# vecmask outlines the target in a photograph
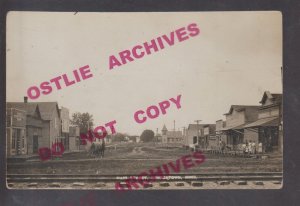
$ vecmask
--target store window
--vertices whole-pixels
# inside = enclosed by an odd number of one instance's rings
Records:
[[[196,144],[197,142],[197,136],[194,136],[193,139],[193,144]]]
[[[21,145],[23,150],[25,147],[25,130],[21,130],[21,135],[22,143],[23,144]]]
[[[13,129],[12,136],[12,149],[16,149],[16,143],[17,137],[17,133],[16,129]]]

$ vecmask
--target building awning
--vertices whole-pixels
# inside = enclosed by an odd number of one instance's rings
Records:
[[[244,128],[256,127],[265,126],[278,126],[279,124],[279,117],[268,117],[266,118],[259,119],[256,121],[251,123],[244,126]]]
[[[221,129],[221,131],[232,130],[243,129],[245,124],[240,125],[236,126],[237,125],[233,126],[225,127]]]

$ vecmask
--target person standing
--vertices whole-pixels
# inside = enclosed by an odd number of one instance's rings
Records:
[[[262,153],[263,151],[263,146],[261,141],[258,145],[258,153]]]
[[[222,154],[224,154],[225,147],[225,143],[226,142],[222,141],[221,146]]]
[[[249,152],[249,145],[247,139],[246,141],[246,150],[245,151],[247,155]]]
[[[106,140],[102,139],[101,150],[101,157],[104,158],[105,146],[105,141]]]
[[[253,141],[252,146],[253,150],[253,154],[256,154],[256,143],[257,142]]]
[[[244,141],[242,145],[243,156],[245,156],[246,152],[246,143]]]

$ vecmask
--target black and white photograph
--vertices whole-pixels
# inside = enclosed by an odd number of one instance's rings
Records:
[[[11,11],[7,13],[6,30],[6,187],[11,190],[114,190],[118,192],[132,190],[206,190],[225,189],[266,190],[281,189],[283,185],[283,146],[285,142],[283,115],[283,34],[282,13],[278,11],[225,11],[203,12],[71,12]]]

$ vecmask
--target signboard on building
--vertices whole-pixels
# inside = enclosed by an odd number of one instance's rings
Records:
[[[209,127],[205,127],[203,131],[204,131],[204,135],[208,135],[209,133]]]
[[[7,114],[7,127],[12,127],[10,126],[17,127],[25,127],[26,125],[26,113],[25,111],[14,108],[10,108],[6,110]]]

